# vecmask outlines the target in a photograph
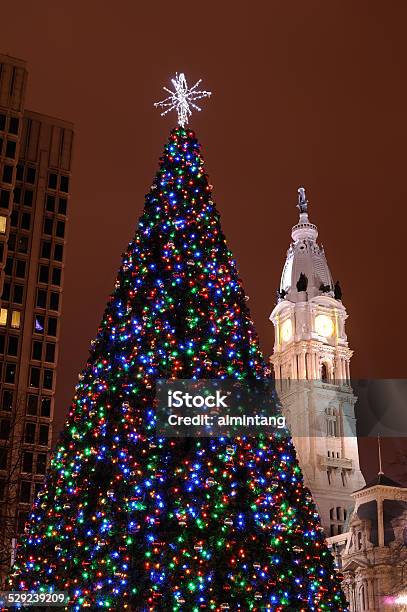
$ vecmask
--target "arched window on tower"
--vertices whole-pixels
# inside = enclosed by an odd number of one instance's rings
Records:
[[[325,411],[326,415],[326,429],[328,437],[339,437],[339,430],[338,415],[335,409],[331,407],[327,407]]]
[[[321,370],[321,380],[324,382],[328,382],[329,378],[329,376],[328,367],[326,363],[322,363]]]
[[[345,508],[341,507],[331,507],[330,510],[330,536],[333,536],[342,534],[344,530],[344,527],[347,516],[347,512]]]
[[[363,611],[367,609],[366,604],[367,600],[366,593],[365,585],[363,583],[360,588],[360,609]]]

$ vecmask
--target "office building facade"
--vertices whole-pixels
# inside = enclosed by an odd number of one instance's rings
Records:
[[[2,149],[0,173],[0,281],[1,285],[0,334],[1,385],[0,406],[0,567],[2,577],[11,563],[15,539],[23,530],[34,498],[43,481],[50,454],[58,356],[67,224],[69,208],[73,131],[71,123],[26,110],[24,106],[27,77],[25,62],[0,54],[0,138]]]

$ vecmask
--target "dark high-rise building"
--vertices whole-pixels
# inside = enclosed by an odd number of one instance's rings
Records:
[[[71,123],[24,109],[27,72],[25,61],[0,54],[0,295],[0,377],[1,384],[0,407],[0,573],[3,578],[12,558],[15,539],[24,528],[33,499],[43,480],[49,458],[55,389],[64,269],[67,218],[69,207],[73,128]]]

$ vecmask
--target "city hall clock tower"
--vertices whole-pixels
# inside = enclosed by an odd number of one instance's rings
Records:
[[[342,533],[346,519],[353,505],[352,492],[363,487],[365,483],[359,464],[354,408],[356,400],[350,385],[350,360],[352,355],[345,331],[345,322],[348,316],[342,300],[342,293],[338,282],[334,284],[323,249],[317,242],[318,228],[309,221],[307,201],[303,187],[298,189],[299,222],[292,229],[292,242],[288,250],[278,293],[277,303],[270,316],[275,330],[274,350],[270,359],[274,369],[277,390],[287,422],[290,427],[305,482],[312,492],[327,537]]]

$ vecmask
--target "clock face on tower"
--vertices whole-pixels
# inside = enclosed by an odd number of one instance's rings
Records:
[[[322,314],[315,316],[315,329],[318,334],[323,337],[328,338],[332,336],[334,332],[334,324],[332,320],[329,316]]]
[[[284,342],[288,342],[291,339],[292,335],[292,323],[291,319],[287,319],[282,323],[281,328],[281,335]]]

